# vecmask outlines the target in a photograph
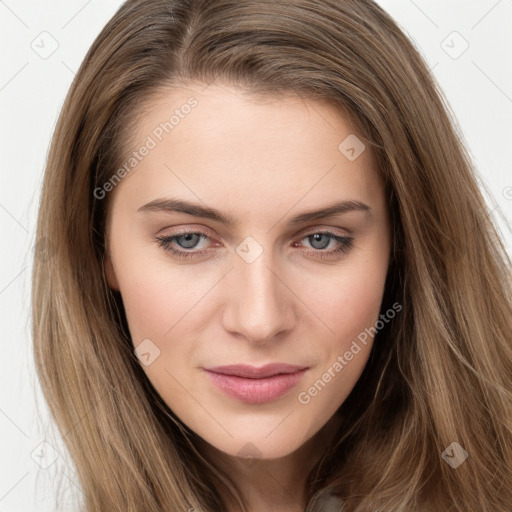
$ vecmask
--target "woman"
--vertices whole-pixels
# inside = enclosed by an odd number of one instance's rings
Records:
[[[510,262],[489,217],[470,160],[448,116],[441,95],[420,56],[390,17],[371,0],[215,1],[128,0],[95,40],[71,87],[54,134],[42,193],[37,232],[59,250],[47,261],[35,261],[33,295],[35,360],[45,396],[76,466],[87,511],[260,511],[510,511],[512,507],[512,320]]]

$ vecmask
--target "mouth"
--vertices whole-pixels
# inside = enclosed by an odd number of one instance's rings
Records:
[[[278,363],[272,363],[261,367],[255,367],[247,365],[234,365],[203,368],[213,384],[230,397],[242,402],[252,404],[260,404],[276,400],[284,395],[298,384],[309,367]]]

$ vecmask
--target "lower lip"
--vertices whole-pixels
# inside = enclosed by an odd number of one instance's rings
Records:
[[[260,404],[272,401],[281,397],[297,385],[307,369],[304,369],[296,372],[284,374],[280,374],[265,378],[254,379],[206,371],[212,382],[226,394],[231,397],[245,403],[254,404]]]

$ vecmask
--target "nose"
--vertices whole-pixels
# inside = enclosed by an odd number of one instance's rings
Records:
[[[263,344],[274,341],[278,334],[291,330],[294,324],[296,317],[293,298],[294,294],[288,287],[285,276],[272,264],[271,251],[265,250],[255,261],[248,263],[237,256],[234,269],[230,272],[226,283],[228,298],[223,317],[224,328],[233,335],[244,338],[254,344]]]

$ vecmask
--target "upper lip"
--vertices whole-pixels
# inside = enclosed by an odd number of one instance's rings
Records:
[[[224,366],[207,367],[203,368],[208,371],[220,374],[251,378],[265,378],[281,374],[288,374],[297,372],[305,369],[308,367],[281,363],[271,363],[260,367],[256,367],[248,365],[244,365],[240,364]]]

